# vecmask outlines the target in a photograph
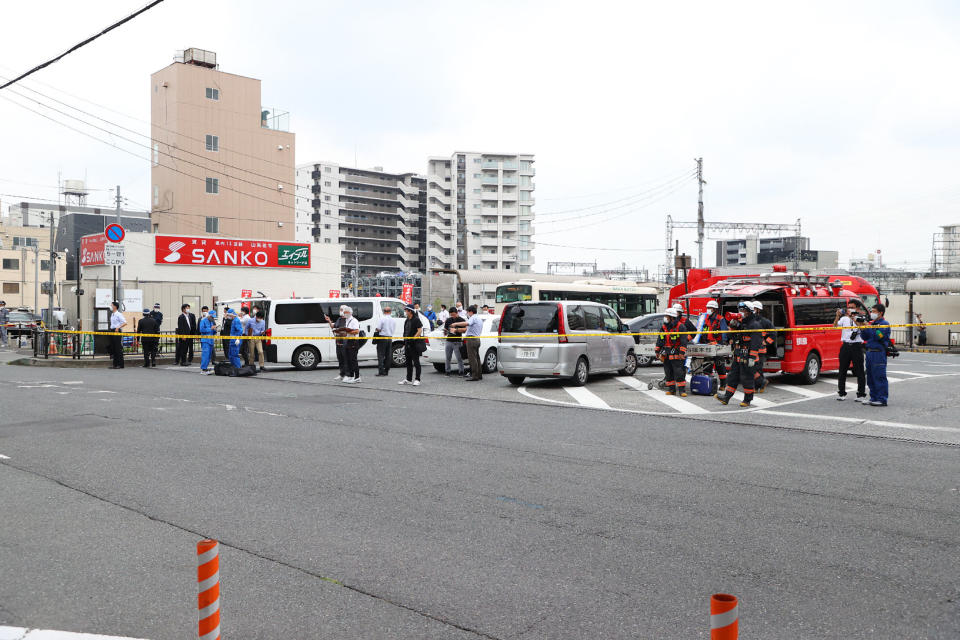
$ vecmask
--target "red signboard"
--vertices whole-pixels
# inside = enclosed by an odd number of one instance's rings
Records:
[[[328,292],[328,297],[331,298],[339,298],[341,293],[340,290],[336,289],[330,289]]]
[[[413,289],[414,287],[412,283],[408,283],[403,285],[401,299],[401,300],[407,304],[413,304]]]
[[[310,268],[310,244],[282,241],[261,241],[228,239],[213,237],[195,237],[155,235],[155,263],[173,265],[251,267],[260,267],[306,269]]]
[[[106,238],[103,233],[81,237],[81,266],[105,265],[105,252]]]
[[[245,299],[247,298],[251,298],[252,296],[252,290],[246,289],[242,289],[241,294],[241,298]]]

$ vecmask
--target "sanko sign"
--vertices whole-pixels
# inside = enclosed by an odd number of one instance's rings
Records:
[[[211,237],[191,237],[155,235],[155,264],[166,265],[222,266],[298,268],[310,269],[310,245],[299,243],[226,239]]]
[[[105,265],[105,253],[106,237],[102,232],[94,235],[83,236],[81,239],[81,266]]]

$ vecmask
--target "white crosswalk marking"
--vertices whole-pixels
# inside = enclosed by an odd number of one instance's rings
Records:
[[[808,386],[804,386],[791,384],[782,384],[784,385],[769,386],[768,389],[784,390],[795,394],[810,398],[819,398],[828,396],[829,394],[819,392]]]
[[[583,387],[562,386],[562,388],[581,405],[596,408],[610,409],[610,406],[602,399],[591,391]]]
[[[751,402],[751,406],[767,408],[776,406],[776,403],[770,401],[758,396],[759,395],[755,394]],[[737,403],[742,402],[744,397],[743,392],[738,390],[731,398],[731,403]]]
[[[667,396],[664,391],[656,389],[647,389],[645,384],[633,377],[623,376],[615,379],[639,391],[643,394],[660,402],[667,405],[681,413],[692,414],[709,413],[707,409],[682,398],[675,396]]]

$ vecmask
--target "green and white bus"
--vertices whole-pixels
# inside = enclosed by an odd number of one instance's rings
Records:
[[[530,280],[520,280],[498,284],[496,290],[496,311],[499,315],[506,304],[513,302],[565,301],[569,300],[590,301],[607,305],[613,308],[622,319],[628,319],[656,312],[658,304],[658,289],[648,286],[642,286],[630,281],[604,280],[583,280],[572,282],[554,282]]]

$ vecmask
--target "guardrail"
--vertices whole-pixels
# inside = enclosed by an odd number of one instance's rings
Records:
[[[69,357],[73,359],[93,358],[97,355],[105,355],[103,350],[98,354],[94,335],[84,334],[61,333],[57,331],[46,331],[42,328],[33,330],[31,338],[34,357],[48,359],[52,357]],[[160,331],[159,335],[158,356],[171,355],[175,354],[176,348],[176,331]],[[143,355],[141,338],[134,335],[122,333],[122,342],[125,355]],[[199,351],[199,344],[194,344],[195,349]]]

